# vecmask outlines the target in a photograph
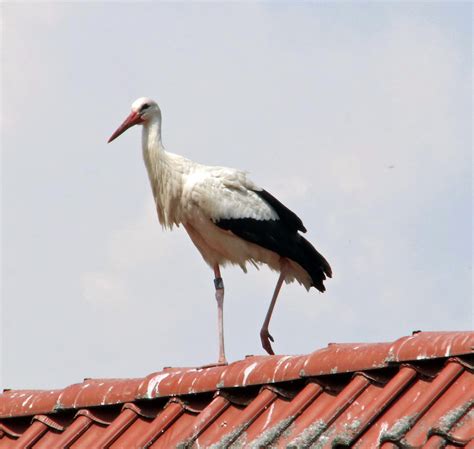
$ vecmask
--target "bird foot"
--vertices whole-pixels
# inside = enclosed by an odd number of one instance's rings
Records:
[[[275,354],[272,348],[270,341],[274,343],[274,339],[269,332],[267,328],[262,328],[260,332],[260,336],[262,345],[265,350],[268,354],[273,355]]]
[[[225,360],[220,360],[216,362],[204,365],[197,367],[197,369],[204,369],[221,366],[227,366],[228,364],[228,362],[224,359]]]

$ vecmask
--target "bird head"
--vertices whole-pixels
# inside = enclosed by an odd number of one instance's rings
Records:
[[[160,109],[155,101],[146,97],[141,97],[133,102],[130,114],[111,136],[107,142],[110,143],[132,126],[145,123],[157,117],[161,117]]]

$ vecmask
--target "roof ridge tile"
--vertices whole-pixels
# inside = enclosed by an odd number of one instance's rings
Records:
[[[159,397],[207,392],[211,392],[221,388],[231,388],[284,382],[301,378],[369,370],[386,367],[393,364],[417,360],[452,357],[473,352],[474,342],[474,332],[420,332],[411,336],[401,338],[392,343],[334,344],[307,355],[291,356],[252,356],[225,366],[215,366],[207,368],[171,368],[151,374],[143,378],[125,379],[88,379],[81,383],[73,384],[61,390],[30,390],[8,391],[0,395],[0,417],[40,414],[58,410],[132,402],[138,399],[151,399]]]
[[[88,379],[59,390],[8,390],[0,395],[0,447],[69,447],[176,447],[243,446],[254,449],[262,447],[304,447],[315,445],[324,449],[336,444],[360,448],[373,447],[442,447],[474,446],[474,378],[473,374],[474,332],[422,332],[387,343],[354,343],[332,344],[306,355],[276,356],[252,356],[229,365],[194,368],[166,368],[142,378],[120,379]],[[394,441],[381,442],[380,435],[388,435],[397,425],[401,428]]]

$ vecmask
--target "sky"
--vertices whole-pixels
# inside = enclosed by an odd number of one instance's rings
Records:
[[[274,3],[4,3],[0,4],[2,21],[1,116],[2,155],[1,387],[6,388],[61,388],[88,378],[142,377],[168,366],[197,366],[217,361],[217,327],[213,275],[182,228],[165,233],[159,226],[141,153],[141,132],[135,127],[108,146],[105,141],[128,114],[133,100],[144,95],[157,99],[163,114],[163,141],[166,149],[205,164],[235,167],[248,171],[252,180],[273,194],[303,219],[309,239],[331,263],[335,278],[326,282],[327,292],[307,291],[296,283],[283,286],[270,327],[277,354],[307,354],[330,343],[391,341],[418,331],[472,330],[472,97],[471,74],[472,9],[468,3]],[[263,354],[258,335],[278,276],[265,267],[244,274],[238,267],[226,267],[222,272],[225,284],[225,331],[227,358],[232,362],[250,354]]]

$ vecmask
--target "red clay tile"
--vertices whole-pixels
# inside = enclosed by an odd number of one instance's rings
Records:
[[[215,432],[213,436],[216,440],[217,443],[223,447],[227,447],[234,443],[241,435],[272,403],[276,399],[277,395],[273,390],[265,388],[264,387],[255,399],[236,416],[232,418],[232,421],[227,421],[223,420],[222,423],[226,422],[229,424],[216,427],[217,432]],[[203,440],[199,438],[195,441],[198,447],[203,445]]]
[[[68,447],[79,439],[84,432],[94,423],[88,416],[82,415],[73,421],[73,422],[61,435],[56,442],[56,447]]]
[[[408,433],[402,438],[402,443],[412,446],[421,446],[427,441],[427,430],[447,436],[451,430],[461,419],[467,413],[474,403],[474,380],[472,375],[468,372],[464,371],[449,388],[446,392],[441,392],[439,398],[434,402],[429,410],[425,413]],[[455,363],[450,363],[444,370]],[[436,388],[433,381],[432,389]],[[438,380],[439,376],[435,380]]]
[[[0,420],[0,430],[4,435],[16,438],[20,437],[28,428],[31,422],[31,420],[27,418],[21,419],[15,419],[14,418],[10,419]]]
[[[359,375],[355,375],[353,379],[337,394],[331,391],[323,391],[308,407],[305,412],[300,417],[296,419],[291,434],[282,437],[277,447],[292,447],[296,448],[305,446],[314,443],[334,422],[364,391],[369,386],[370,382],[365,376]]]
[[[196,418],[196,415],[186,410],[173,424],[167,431],[162,434],[154,443],[149,446],[144,446],[154,449],[161,449],[176,448],[182,442],[179,440],[182,429],[189,428],[192,426]]]
[[[137,389],[142,379],[88,379],[82,383],[72,385],[64,389],[58,398],[54,409],[75,409],[85,407],[123,403],[135,400],[137,396]]]
[[[430,437],[426,443],[422,446],[422,449],[444,449],[446,446],[446,440],[441,437],[437,435],[433,435],[435,436]]]
[[[96,438],[95,443],[98,447],[108,447],[115,441],[124,433],[126,429],[130,427],[134,421],[138,418],[138,414],[136,413],[134,409],[127,407],[126,409],[124,406],[122,413],[111,424],[101,436]]]
[[[456,355],[471,354],[474,347],[474,333],[470,331],[464,332],[420,332],[408,337],[404,337],[396,341],[389,351],[389,357],[393,357],[395,361],[399,362],[429,359],[437,357],[451,357]]]
[[[48,431],[48,426],[40,421],[35,421],[17,441],[18,448],[27,448],[32,447],[35,443],[41,439],[44,434]]]
[[[63,390],[38,391],[32,390],[9,390],[0,395],[0,417],[19,416],[29,416],[40,413],[50,413],[54,411],[57,400]]]
[[[184,408],[180,402],[170,402],[158,416],[153,421],[148,427],[147,432],[142,435],[141,439],[136,441],[137,446],[145,448],[150,446],[184,413]]]
[[[130,426],[114,441],[112,443],[109,447],[115,449],[129,449],[135,447],[137,442],[142,439],[143,434],[148,431],[149,428],[152,421],[152,419],[139,416],[136,420],[134,420]]]
[[[330,448],[336,445],[353,445],[360,436],[377,418],[384,410],[386,410],[416,377],[416,370],[410,367],[405,366],[383,387],[373,384],[369,385],[345,411],[336,420],[331,426],[329,426],[321,436],[324,443],[321,448]]]
[[[404,395],[396,404],[398,419],[390,424],[388,428],[383,430],[380,436],[381,442],[390,441],[395,442],[403,439],[404,435],[412,429],[420,418],[428,409],[444,392],[459,375],[463,370],[462,366],[456,363],[449,363],[439,374],[435,379],[430,382],[419,379]]]
[[[1,437],[0,443],[0,447],[3,449],[17,449],[22,446],[18,446],[18,441],[2,434],[0,434],[0,439]]]
[[[277,398],[267,410],[256,420],[254,425],[247,431],[247,437],[248,441],[252,441],[256,447],[268,447],[285,432],[288,428],[324,390],[318,383],[310,382],[291,400],[283,397]]]
[[[402,444],[404,444],[404,438],[408,431],[410,436],[415,434],[417,428],[425,438],[420,444],[422,444],[428,437],[427,430],[424,426],[423,415],[430,406],[443,398],[443,393],[459,374],[462,370],[462,365],[455,363],[449,363],[443,370],[439,371],[434,379],[429,379],[418,375],[404,393],[385,413],[381,414],[379,418],[373,422],[369,429],[359,439],[356,444],[356,448],[363,448],[372,445],[376,445],[388,441],[394,442],[402,439]],[[430,421],[430,429],[436,422]],[[410,428],[414,432],[410,433]],[[420,423],[417,422],[421,419]]]
[[[296,448],[314,445],[322,448],[337,445],[349,445],[356,448],[435,447],[468,447],[474,445],[472,356],[474,345],[474,332],[424,332],[389,343],[331,344],[326,348],[303,356],[253,356],[226,366],[203,368],[171,368],[136,379],[89,379],[61,390],[37,391],[7,391],[0,395],[0,449],[12,447],[91,449],[98,448],[124,449],[143,448],[198,447],[207,448],[213,445],[256,448],[267,447]]]
[[[449,440],[456,443],[461,444],[465,444],[470,441],[474,440],[474,403],[470,400],[468,409],[465,414],[453,428],[449,433]],[[472,388],[471,391],[472,394]]]
[[[199,415],[193,424],[188,427],[184,427],[178,437],[179,441],[183,442],[183,444],[191,446],[204,431],[215,422],[218,417],[229,407],[230,403],[226,398],[218,394]]]

